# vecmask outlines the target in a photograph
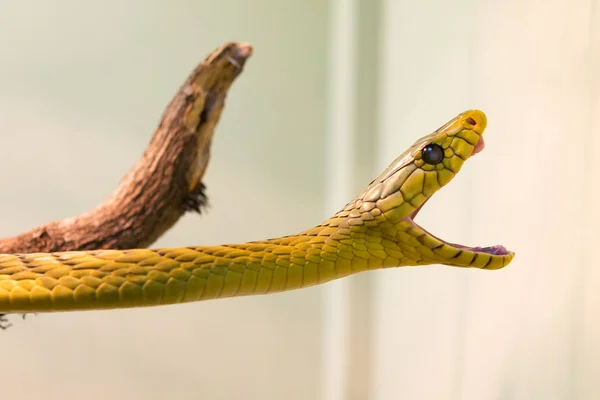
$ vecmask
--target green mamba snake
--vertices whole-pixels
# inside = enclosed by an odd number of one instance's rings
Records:
[[[357,273],[381,268],[437,264],[485,269],[499,269],[510,263],[515,254],[502,246],[470,247],[446,242],[429,233],[414,222],[414,218],[429,198],[457,174],[466,160],[484,148],[483,134],[487,123],[485,114],[478,110],[470,110],[459,115],[431,134],[420,139],[396,160],[359,195],[331,218],[319,225],[299,234],[261,241],[228,245],[155,249],[104,250],[25,254],[0,254],[0,313],[47,312],[153,306],[239,296],[281,292],[316,285]]]

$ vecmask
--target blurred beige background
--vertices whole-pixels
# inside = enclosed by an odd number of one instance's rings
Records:
[[[256,51],[231,90],[213,145],[213,156],[205,179],[212,206],[204,216],[187,216],[154,246],[231,243],[283,235],[315,225],[344,203],[410,144],[465,109],[480,108],[488,114],[485,152],[470,160],[458,177],[423,209],[418,222],[448,240],[481,245],[501,243],[518,252],[509,268],[492,272],[434,266],[372,272],[319,287],[281,294],[147,309],[43,315],[13,320],[14,327],[0,333],[2,398],[122,399],[474,399],[600,399],[600,274],[594,254],[600,215],[597,206],[600,169],[593,152],[600,146],[600,33],[595,23],[600,17],[597,1],[461,0],[455,2],[391,0],[276,1],[270,0],[76,2],[78,1],[0,1],[0,236],[12,235],[48,221],[81,213],[103,200],[142,153],[168,101],[194,66],[221,43],[232,40],[252,42]]]

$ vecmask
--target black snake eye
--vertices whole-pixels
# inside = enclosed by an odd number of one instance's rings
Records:
[[[422,159],[428,164],[434,165],[438,164],[443,161],[444,157],[444,151],[442,147],[436,144],[429,144],[423,148],[422,153]]]

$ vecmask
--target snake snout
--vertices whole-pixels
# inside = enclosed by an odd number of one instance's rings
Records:
[[[473,130],[480,134],[483,133],[487,126],[487,119],[486,115],[483,111],[477,110],[470,110],[463,112],[460,116]]]

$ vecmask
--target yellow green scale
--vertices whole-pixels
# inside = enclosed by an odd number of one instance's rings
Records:
[[[441,264],[452,266],[497,269],[504,267],[513,259],[515,253],[494,254],[457,247],[440,241],[413,223],[410,217],[423,203],[457,174],[465,161],[471,156],[486,126],[486,118],[482,111],[472,110],[461,114],[433,133],[419,140],[396,160],[358,196],[330,219],[320,225],[298,234],[264,241],[230,245],[160,249],[102,250],[77,252],[25,254],[0,254],[0,313],[87,310],[147,306],[272,293],[304,288],[365,271],[393,267]],[[432,143],[443,148],[443,161],[433,165],[424,160],[422,149]]]

